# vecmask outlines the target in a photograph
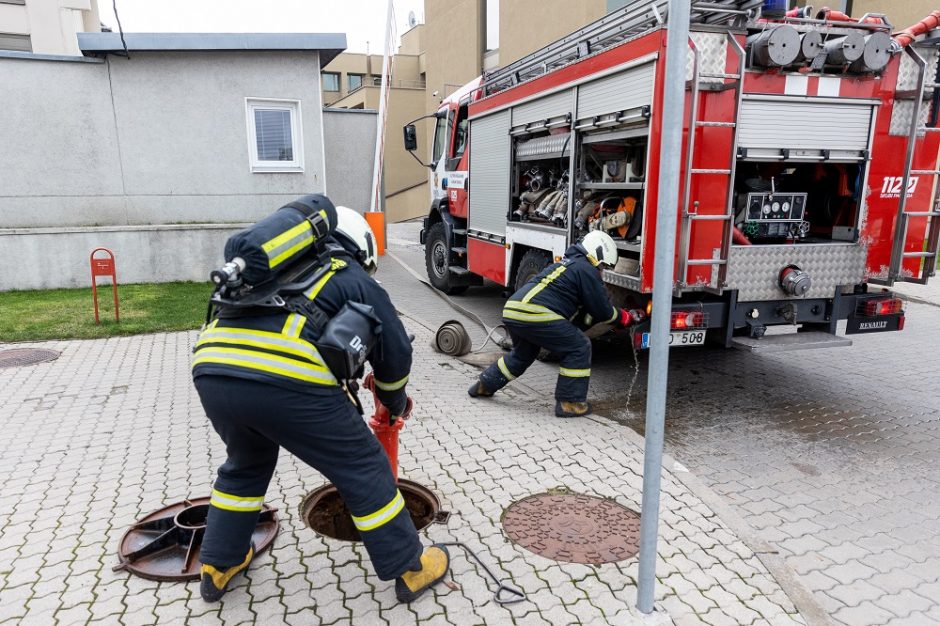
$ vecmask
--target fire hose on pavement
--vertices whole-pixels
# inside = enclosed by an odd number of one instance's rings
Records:
[[[505,326],[501,324],[491,328],[483,320],[480,316],[455,302],[445,294],[436,289],[425,279],[390,251],[386,251],[386,255],[390,257],[395,261],[413,277],[428,288],[452,308],[480,326],[486,334],[483,344],[477,350],[472,350],[472,341],[462,323],[457,320],[449,320],[440,326],[435,337],[435,345],[440,352],[455,357],[463,356],[471,352],[478,353],[482,351],[491,340],[505,350],[509,350],[512,346]],[[502,338],[493,338],[494,333],[501,330],[503,334]]]

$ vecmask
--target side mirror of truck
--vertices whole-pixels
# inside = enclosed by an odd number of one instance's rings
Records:
[[[416,126],[413,124],[404,125],[403,132],[404,146],[407,151],[412,152],[418,149]]]

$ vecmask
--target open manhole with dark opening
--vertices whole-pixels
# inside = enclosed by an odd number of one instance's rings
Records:
[[[306,525],[319,534],[328,537],[348,541],[361,541],[361,537],[352,520],[350,512],[335,486],[328,484],[316,489],[305,496],[300,505],[300,514]],[[405,507],[419,531],[436,522],[445,522],[450,513],[441,511],[439,499],[434,493],[422,485],[413,481],[401,479],[397,483],[405,503]]]
[[[120,542],[118,552],[120,562],[114,569],[123,569],[146,579],[161,581],[196,580],[200,569],[199,554],[205,530],[210,498],[204,497],[185,500],[172,504],[147,515],[126,531]],[[252,536],[257,553],[264,551],[272,544],[278,532],[279,524],[276,509],[265,504]]]
[[[57,359],[60,355],[59,351],[44,349],[18,348],[0,351],[0,368],[7,368],[27,366],[50,361]]]
[[[558,561],[588,564],[597,564],[621,561],[635,556],[639,550],[640,517],[637,513],[611,500],[580,494],[556,494],[547,493],[530,496],[511,505],[504,512],[502,523],[507,536],[515,543],[536,554]]]

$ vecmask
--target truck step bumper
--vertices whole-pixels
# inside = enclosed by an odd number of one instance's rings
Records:
[[[852,346],[852,340],[823,332],[815,331],[813,332],[802,332],[774,335],[766,335],[760,338],[740,337],[732,337],[731,342],[732,347],[756,353],[769,353],[813,349]]]

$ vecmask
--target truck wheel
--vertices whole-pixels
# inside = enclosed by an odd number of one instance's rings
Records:
[[[432,285],[440,291],[448,295],[455,295],[466,291],[467,285],[458,286],[452,285],[452,278],[449,270],[450,266],[450,247],[443,224],[438,222],[428,229],[425,248],[427,274]]]
[[[531,249],[526,252],[521,259],[516,272],[516,278],[514,288],[517,290],[551,263],[551,257],[547,252],[536,249]]]

